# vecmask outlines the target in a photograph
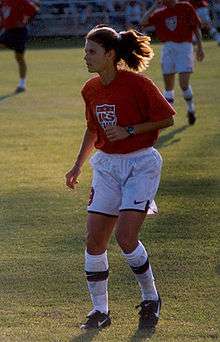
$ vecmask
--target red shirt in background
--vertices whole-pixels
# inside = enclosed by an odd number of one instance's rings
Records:
[[[161,121],[166,119],[175,114],[174,110],[165,99],[159,90],[151,80],[142,75],[133,72],[120,70],[117,74],[115,79],[108,85],[103,85],[99,76],[93,78],[86,82],[82,90],[82,95],[86,105],[86,116],[88,129],[96,132],[97,136],[95,147],[107,153],[127,153],[154,145],[159,135],[159,130],[155,130],[150,132],[138,134],[124,139],[113,142],[109,141],[105,133],[105,127],[109,125],[118,125],[124,127],[141,123],[148,122]]]
[[[192,38],[193,34],[197,27],[201,25],[200,20],[195,11],[193,7],[188,3],[184,2],[175,4],[173,8],[163,7],[155,11],[150,17],[148,23],[149,26],[155,26],[157,36],[161,42],[165,42],[170,41],[179,43],[184,42],[192,42]]]
[[[2,0],[0,4],[0,27],[4,28],[6,30],[25,26],[26,25],[29,18],[33,16],[37,13],[37,7],[29,1],[27,0]]]

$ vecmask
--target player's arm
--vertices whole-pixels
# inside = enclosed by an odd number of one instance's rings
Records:
[[[161,129],[169,127],[173,125],[174,123],[174,121],[173,116],[171,116],[166,119],[160,121],[152,122],[147,122],[135,125],[134,126],[134,130],[136,134],[145,133],[149,132],[149,131]]]
[[[97,134],[95,132],[91,131],[87,128],[85,132],[81,146],[77,157],[75,162],[74,162],[73,166],[70,171],[66,174],[66,184],[69,188],[74,189],[76,183],[77,184],[78,183],[77,179],[81,171],[81,169],[85,161],[93,150],[95,142],[97,138]]]
[[[156,0],[153,4],[148,10],[148,12],[147,10],[142,18],[140,23],[142,27],[148,26],[149,23],[148,22],[150,17],[156,9],[160,6],[161,6],[162,2],[162,0]]]
[[[39,1],[31,0],[23,0],[23,8],[26,15],[26,20],[28,23],[29,19],[33,19],[35,16],[40,10],[40,3]]]
[[[150,122],[146,122],[134,125],[131,127],[110,126],[106,128],[106,133],[107,137],[111,142],[129,137],[131,133],[129,133],[129,128],[132,128],[132,136],[133,135],[146,133],[150,131],[166,128],[171,126],[175,123],[174,122],[173,116],[172,116],[160,121]]]
[[[204,50],[202,44],[202,35],[201,31],[199,27],[197,27],[197,28],[194,32],[194,33],[196,37],[196,57],[198,61],[203,61],[203,60],[205,56]]]

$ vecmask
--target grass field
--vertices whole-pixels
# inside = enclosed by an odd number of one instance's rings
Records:
[[[87,162],[80,179],[80,184],[75,192],[68,191],[64,184],[64,175],[71,166],[78,150],[84,128],[84,110],[80,92],[81,85],[89,76],[82,61],[83,50],[79,48],[72,49],[70,41],[67,46],[45,48],[36,44],[28,52],[29,76],[27,93],[14,96],[12,92],[17,84],[17,69],[11,53],[6,51],[0,53],[1,68],[0,75],[0,184],[1,200],[0,246],[0,342],[18,342],[142,341],[147,340],[146,336],[140,336],[137,331],[137,311],[134,306],[140,302],[139,290],[132,273],[124,262],[113,236],[109,248],[110,276],[109,291],[112,326],[98,334],[82,335],[78,326],[91,308],[84,275],[84,229],[86,218],[86,207],[91,177],[91,170]],[[160,188],[157,199],[160,209],[159,217],[145,222],[140,238],[149,250],[154,271],[157,277],[157,285],[164,300],[160,323],[150,341],[161,342],[220,341],[218,332],[219,294],[219,277],[220,269],[217,262],[217,253],[219,245],[219,233],[217,199],[219,192],[219,169],[218,140],[220,101],[220,49],[214,42],[205,42],[206,60],[197,66],[192,81],[197,108],[198,120],[193,128],[187,125],[184,101],[176,84],[176,105],[177,113],[175,126],[163,132],[157,145],[165,161]],[[162,82],[159,65],[159,45],[154,45],[155,56],[148,73],[162,89]]]

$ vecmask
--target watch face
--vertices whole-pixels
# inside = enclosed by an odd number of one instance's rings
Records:
[[[128,128],[127,126],[127,130],[128,134],[133,135],[134,133],[134,127],[129,126]]]

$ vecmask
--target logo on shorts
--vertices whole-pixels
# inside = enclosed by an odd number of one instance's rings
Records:
[[[99,123],[102,128],[104,129],[108,126],[113,126],[117,125],[117,117],[115,111],[115,105],[112,105],[105,104],[101,105],[97,105],[96,108],[96,115]]]
[[[174,31],[176,29],[177,25],[177,16],[172,16],[174,17],[170,17],[165,20],[166,27],[171,31]]]
[[[148,200],[138,201],[134,200],[134,204],[136,205],[146,202]]]
[[[93,187],[92,186],[89,197],[88,205],[89,207],[92,203],[94,195],[94,191],[95,192]]]

